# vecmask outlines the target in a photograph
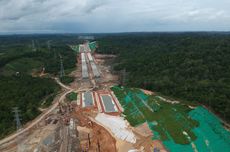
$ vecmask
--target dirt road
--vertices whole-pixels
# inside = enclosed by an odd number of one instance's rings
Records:
[[[68,91],[61,95],[61,96],[58,101],[53,104],[48,110],[39,116],[31,122],[30,123],[27,127],[22,129],[22,130],[11,135],[5,138],[0,141],[0,145],[10,142],[15,139],[16,139],[16,137],[28,131],[36,125],[42,120],[46,118],[54,109],[56,109],[60,102],[62,102],[67,94],[73,91],[74,90],[70,88],[61,83],[58,79],[55,79],[58,84],[62,87],[68,90]]]

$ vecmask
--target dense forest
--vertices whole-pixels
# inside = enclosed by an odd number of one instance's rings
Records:
[[[16,76],[8,77],[2,76],[0,80],[0,123],[0,137],[2,137],[15,129],[14,115],[13,111],[13,107],[18,107],[21,112],[20,112],[22,120],[22,124],[32,119],[37,116],[40,112],[38,109],[44,101],[46,97],[55,93],[59,90],[59,86],[52,81],[51,79],[35,78],[34,78],[30,76],[22,75],[20,76]]]
[[[63,59],[63,62],[66,73],[70,72],[76,65],[75,53],[70,48],[67,44],[74,44],[79,43],[77,36],[59,35],[14,35],[10,36],[0,36],[0,138],[1,138],[15,130],[16,126],[14,119],[13,107],[17,107],[19,108],[23,124],[40,114],[39,107],[43,108],[49,106],[60,89],[60,88],[51,77],[56,77],[59,75],[60,67],[60,55]],[[45,69],[46,77],[40,77],[40,73]],[[68,82],[72,79],[66,76],[63,79],[64,82]]]
[[[76,38],[75,43],[78,43],[76,36],[75,37],[71,36],[70,38],[65,36],[62,37],[57,35],[50,36],[44,35],[45,36],[34,35],[26,36],[0,36],[0,71],[2,75],[13,75],[16,71],[19,72],[30,74],[33,70],[37,70],[37,72],[41,72],[42,68],[45,68],[46,72],[57,75],[60,69],[60,55],[63,59],[63,62],[65,69],[70,69],[75,67],[76,61],[74,57],[75,55],[71,48],[67,44],[72,44]]]
[[[98,38],[99,44],[99,53],[104,53],[117,54],[118,56],[116,61],[114,64],[114,69],[118,71],[125,69],[126,71],[126,85],[134,87],[142,87],[186,102],[202,104],[207,106],[216,113],[220,115],[224,119],[229,122],[230,120],[230,40],[230,35],[227,33],[138,33],[128,34],[118,34],[103,36]]]

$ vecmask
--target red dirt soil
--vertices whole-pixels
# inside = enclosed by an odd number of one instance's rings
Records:
[[[91,142],[88,152],[93,152],[98,151],[98,147],[100,147],[100,152],[115,152],[117,151],[116,146],[116,141],[110,134],[107,130],[93,122],[88,118],[88,116],[92,115],[92,110],[90,113],[90,110],[85,110],[78,107],[74,110],[77,111],[72,116],[78,120],[78,125],[82,127],[86,127],[87,128],[92,129],[92,136],[90,140]],[[82,145],[82,147],[85,147],[85,145]]]

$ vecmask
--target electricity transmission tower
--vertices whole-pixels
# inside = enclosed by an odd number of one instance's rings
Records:
[[[35,53],[36,49],[35,44],[33,39],[32,41],[32,51],[34,51]]]
[[[18,110],[18,107],[14,107],[13,110],[13,111],[15,114],[15,118],[17,130],[20,130],[21,128],[20,116],[19,115],[20,110]]]
[[[51,40],[48,40],[47,43],[48,50],[50,50],[51,46],[50,45]]]
[[[61,55],[59,55],[60,57],[60,77],[63,78],[61,77],[65,76],[64,68],[63,63],[63,59]]]
[[[16,124],[17,132],[21,132],[20,131],[22,127],[21,123],[20,114],[19,115],[20,111],[18,108],[19,107],[14,107],[13,110],[15,117]],[[17,152],[24,152],[25,148],[23,144],[21,143],[23,139],[23,135],[20,135],[20,134],[16,137],[17,147]]]

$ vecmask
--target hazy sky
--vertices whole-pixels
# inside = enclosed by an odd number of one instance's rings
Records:
[[[143,31],[230,31],[230,0],[0,0],[0,33],[52,33],[56,32],[61,33],[66,32],[70,33],[101,32],[120,32]]]

